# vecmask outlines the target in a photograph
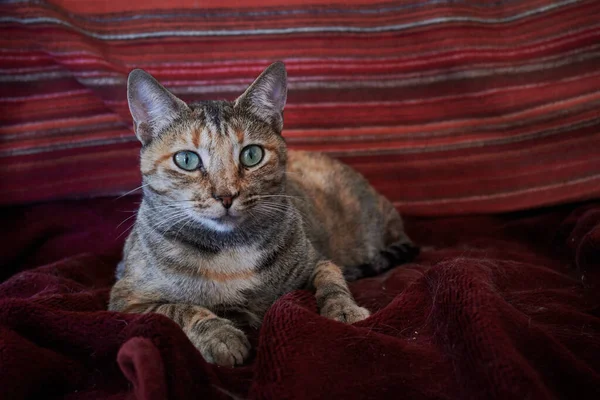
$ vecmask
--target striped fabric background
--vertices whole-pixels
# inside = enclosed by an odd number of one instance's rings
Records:
[[[348,0],[237,1],[81,1],[75,0],[35,1],[3,0],[0,4],[0,205],[123,193],[139,185],[138,157],[139,145],[131,130],[125,90],[126,75],[134,66],[146,69],[185,101],[222,98],[233,99],[272,61],[280,59],[287,63],[290,89],[284,134],[292,148],[324,151],[356,167],[402,210],[410,214],[429,215],[508,211],[600,196],[600,1],[432,1],[372,2]]]

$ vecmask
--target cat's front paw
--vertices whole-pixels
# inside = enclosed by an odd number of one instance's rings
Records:
[[[355,304],[353,300],[349,299],[345,299],[341,300],[337,299],[325,303],[321,309],[320,314],[325,317],[331,319],[341,322],[351,324],[365,319],[370,316],[370,312],[366,309]]]
[[[206,361],[212,363],[223,366],[241,365],[248,356],[251,346],[245,334],[228,320],[220,318],[213,318],[197,322],[192,331],[187,334],[192,342],[199,350]]]

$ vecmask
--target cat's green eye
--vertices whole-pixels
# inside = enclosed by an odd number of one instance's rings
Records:
[[[192,171],[198,169],[202,164],[201,160],[199,155],[194,152],[190,151],[179,151],[174,156],[174,162],[178,167],[187,171]]]
[[[258,164],[263,159],[264,153],[263,148],[257,145],[250,145],[242,149],[240,156],[240,163],[246,167],[252,167]]]

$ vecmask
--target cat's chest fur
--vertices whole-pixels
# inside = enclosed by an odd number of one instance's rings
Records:
[[[246,293],[258,287],[261,283],[257,267],[262,256],[262,252],[258,246],[248,245],[243,245],[213,253],[206,253],[189,246],[170,244],[162,248],[160,264],[155,281],[159,286],[161,292],[167,292],[176,301],[191,303],[207,307],[226,305],[240,305],[248,303],[251,299],[246,298]]]

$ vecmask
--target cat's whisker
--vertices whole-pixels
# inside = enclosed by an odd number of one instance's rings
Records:
[[[114,201],[118,200],[132,193],[149,185],[149,183],[145,183],[147,184],[143,184],[140,186],[127,192],[113,200]]]
[[[189,199],[185,200],[172,200],[167,203],[168,204],[185,203],[193,202],[197,202],[197,200]]]
[[[290,206],[285,204],[273,203],[265,202],[261,202],[260,204],[255,207],[258,208],[275,208],[283,210],[287,210],[290,209]]]
[[[116,240],[117,240],[121,237],[127,233],[134,227],[135,223],[134,221],[128,228],[123,230],[115,239]]]
[[[174,212],[167,215],[166,215],[158,222],[157,227],[161,227],[170,223],[174,220],[186,215],[186,213],[184,212]]]
[[[288,211],[287,210],[274,208],[263,208],[262,211],[270,212],[280,214],[284,214]]]
[[[194,220],[190,218],[189,217],[187,222],[186,222],[180,227],[175,236],[175,238],[176,240],[179,234],[185,226],[186,226],[191,222]]]
[[[272,207],[262,207],[258,208],[256,208],[254,209],[258,212],[263,211],[270,211],[285,212],[286,210],[284,209]]]
[[[260,213],[264,215],[279,216],[287,211],[286,209],[270,208],[259,208],[261,209],[256,209],[257,212]]]
[[[154,232],[160,235],[164,234],[160,230],[156,227],[158,226],[154,226],[151,224],[149,224],[146,226]]]
[[[280,216],[274,213],[268,212],[263,211],[258,213],[258,216],[265,218],[275,218]]]
[[[277,208],[280,210],[284,211],[284,212],[290,209],[290,205],[286,203],[286,204],[279,203],[275,202],[264,201],[260,203],[255,207],[259,209],[264,206],[268,207]],[[303,217],[307,217],[306,216],[303,211],[297,208],[293,207],[298,214]]]
[[[249,215],[251,219],[256,219],[256,215],[253,213],[251,209],[247,209],[246,211]]]
[[[286,200],[290,199],[294,201],[298,201],[304,203],[306,203],[307,199],[311,199],[313,197],[307,196],[302,196],[304,197],[299,196],[285,195],[255,195],[248,198],[249,201],[263,200],[268,199],[275,199],[273,200],[279,199]],[[281,204],[283,203],[278,203]]]
[[[179,218],[177,219],[166,228],[161,231],[165,232],[168,232],[172,230],[175,226],[185,221],[190,218],[183,216],[183,218]],[[191,222],[191,219],[190,220]]]
[[[159,217],[165,218],[166,217],[170,215],[175,214],[180,212],[183,213],[187,211],[178,207],[173,207],[175,206],[171,207],[166,207],[167,209],[163,211],[161,215]]]
[[[193,209],[193,205],[191,206],[186,205],[188,204],[184,204],[180,203],[170,203],[158,205],[153,208],[158,209],[165,209],[163,208],[172,209],[176,209],[182,211]]]
[[[273,202],[269,202],[265,201],[256,206],[258,208],[264,207],[268,207],[282,209],[289,209],[290,207],[289,205],[285,204],[277,203]]]
[[[184,212],[176,212],[168,215],[163,218],[159,223],[155,225],[158,228],[169,224],[173,221],[178,219],[186,215],[186,213]]]
[[[269,206],[276,207],[284,209],[288,209],[292,207],[292,204],[291,204],[287,202],[283,203],[274,201],[264,200],[257,204],[258,207],[263,206]]]
[[[176,224],[177,222],[175,221],[181,220],[181,217],[188,217],[186,212],[184,211],[178,210],[178,212],[175,212],[168,215],[162,220],[159,223],[154,226],[157,230],[163,230],[162,228],[171,224],[174,220]]]
[[[303,200],[303,197],[290,195],[274,194],[276,195],[254,195],[248,198],[251,199],[258,199],[267,198],[278,197],[287,198],[298,199]]]
[[[126,222],[131,219],[137,216],[137,211],[136,213],[132,215],[125,219],[115,227],[115,231],[116,230]],[[122,236],[130,230],[135,224],[135,221],[134,223],[118,235],[116,239],[120,238]],[[167,213],[166,217],[169,218],[173,215],[178,213],[177,212],[181,210],[174,210],[175,212],[171,213]]]
[[[134,214],[130,216],[125,219],[115,227],[115,230],[119,228],[121,226],[126,222],[131,219],[137,216],[137,214]]]
[[[178,209],[178,205],[174,204],[166,204],[164,205],[153,206],[149,208],[153,210],[170,209]]]

